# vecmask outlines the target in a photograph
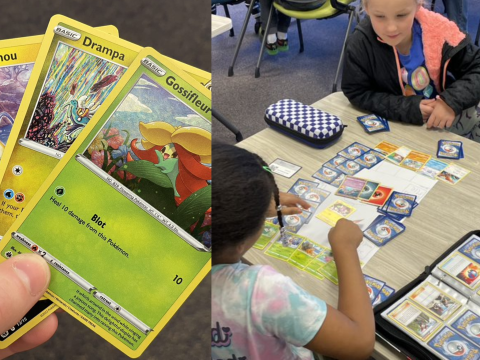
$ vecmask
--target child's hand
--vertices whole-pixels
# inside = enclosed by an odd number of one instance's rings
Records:
[[[50,272],[47,263],[37,255],[31,254],[26,255],[18,255],[0,264],[0,334],[11,328],[26,314],[45,292],[48,286],[50,279]],[[7,348],[0,351],[0,359],[3,359],[13,354],[31,349],[38,346],[48,340],[56,330],[57,326],[57,320],[56,315],[51,315],[22,337]]]
[[[435,99],[425,99],[420,101],[420,110],[422,114],[422,119],[423,117],[424,122],[426,122],[430,116],[434,108],[433,105],[435,103]]]
[[[306,210],[310,208],[310,204],[304,200],[293,194],[289,193],[280,192],[280,203],[282,207],[282,215],[286,215],[299,214],[302,212],[302,208]],[[272,203],[267,214],[267,217],[272,217],[277,215],[276,206],[273,200]],[[297,207],[300,206],[301,208]]]
[[[335,255],[336,249],[341,250],[341,249],[350,248],[356,249],[360,244],[363,238],[363,233],[357,224],[351,221],[346,219],[341,218],[336,224],[330,231],[328,235],[328,239],[334,253]]]
[[[433,128],[431,127],[442,129],[451,127],[455,118],[455,114],[452,108],[447,105],[441,98],[437,96],[437,99],[433,105],[434,108],[427,122],[427,128]]]

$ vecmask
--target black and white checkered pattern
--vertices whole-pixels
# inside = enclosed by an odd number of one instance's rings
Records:
[[[281,125],[301,133],[313,139],[328,139],[343,129],[342,121],[336,116],[290,99],[285,99],[269,106],[266,111],[266,117],[271,120]]]

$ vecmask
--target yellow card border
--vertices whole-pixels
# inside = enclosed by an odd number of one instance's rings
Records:
[[[475,291],[478,286],[479,288],[480,284],[479,280],[475,285],[475,286],[468,285],[468,284],[464,282],[455,275],[444,269],[444,265],[451,259],[457,256],[458,255],[466,259],[471,263],[476,264],[480,268],[480,264],[458,251],[454,251],[456,252],[451,253],[445,260],[438,265],[438,269],[449,276],[455,281],[459,282],[459,283],[473,291]]]
[[[418,306],[409,299],[406,299],[393,309],[387,314],[387,317],[401,328],[414,336],[418,339],[425,343],[429,341],[432,337],[436,335],[441,328],[445,325],[443,321],[436,317],[435,316],[431,316],[429,312],[424,311]],[[434,329],[427,337],[423,338],[415,332],[395,319],[391,315],[394,311],[398,309],[406,303],[410,304],[412,306],[418,310],[422,313],[437,321],[437,324]]]
[[[18,110],[16,118],[8,139],[0,164],[0,184],[2,183],[15,146],[18,140],[22,126],[26,120],[25,117],[37,86],[43,67],[54,37],[56,35],[53,30],[56,26],[62,23],[75,28],[81,31],[86,32],[94,36],[102,37],[106,40],[135,52],[140,52],[142,47],[110,34],[97,28],[94,28],[64,16],[60,15],[54,15],[51,19],[47,28],[30,77],[28,84],[24,93],[22,101]],[[106,27],[116,29],[116,27],[110,25]]]
[[[454,298],[449,294],[439,288],[429,281],[425,279],[425,281],[415,288],[415,289],[408,297],[409,301],[410,300],[421,307],[440,319],[445,322],[449,319],[463,307],[462,303]],[[421,304],[413,298],[411,297],[421,289],[419,288],[423,288],[427,285],[432,287],[439,292],[445,295],[450,299],[453,300],[458,307],[446,317],[444,318],[435,313]]]
[[[435,180],[442,181],[440,182],[445,183],[451,186],[454,186],[461,182],[471,171],[452,162],[448,163],[447,167],[442,170],[435,176]],[[467,171],[465,175],[459,179],[456,183],[453,184],[449,182],[444,179],[440,178],[438,175],[450,166],[452,166],[458,167],[466,171]]]
[[[58,306],[54,303],[52,303],[45,309],[40,313],[29,321],[24,325],[16,331],[10,335],[6,341],[0,342],[0,350],[7,348],[33,328],[57,310]]]

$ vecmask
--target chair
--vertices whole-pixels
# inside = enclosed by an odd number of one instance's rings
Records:
[[[262,43],[255,71],[255,76],[257,79],[260,75],[260,66],[265,47],[265,45],[274,7],[278,11],[297,20],[297,25],[300,44],[300,54],[304,51],[303,35],[301,25],[301,20],[315,19],[320,20],[329,19],[344,14],[348,14],[349,18],[348,25],[336,73],[332,91],[335,92],[337,88],[338,77],[343,59],[345,44],[349,34],[356,7],[349,5],[349,4],[356,0],[327,0],[320,8],[308,11],[294,11],[286,9],[277,3],[273,2],[265,29]],[[233,60],[228,72],[228,76],[233,76],[233,69],[245,31],[248,21],[249,13],[247,13],[242,32],[236,47]]]
[[[221,114],[219,112],[212,108],[212,116],[214,117],[229,130],[234,134],[237,142],[239,142],[243,140],[243,136],[239,130],[228,120]]]
[[[236,5],[244,2],[244,0],[211,0],[211,2],[212,8],[215,4],[217,6],[222,5],[224,9],[225,15],[226,17],[230,18],[230,14],[228,9],[228,5]],[[231,30],[230,28],[230,37],[231,37],[235,36],[233,26]]]

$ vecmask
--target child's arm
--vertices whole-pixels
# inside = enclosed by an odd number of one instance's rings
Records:
[[[322,326],[316,335],[305,347],[315,352],[339,359],[358,360],[368,358],[373,350],[375,339],[375,325],[372,307],[358,257],[357,248],[363,238],[363,234],[359,227],[349,220],[341,219],[329,234],[329,241],[332,247],[338,272],[339,284],[339,291],[338,310],[328,306],[327,315]]]
[[[447,105],[438,95],[436,101],[432,104],[433,110],[427,121],[427,128],[437,128],[442,129],[451,127],[455,119],[455,114],[452,108]]]
[[[282,214],[285,215],[299,214],[302,213],[302,209],[308,210],[311,206],[309,203],[295,195],[290,193],[280,192],[279,196],[280,198],[280,203],[282,207]],[[275,203],[273,200],[267,213],[267,217],[273,217],[277,215]]]
[[[452,57],[446,69],[454,75],[455,81],[444,91],[440,95],[443,101],[453,110],[456,115],[460,114],[463,110],[478,104],[480,100],[480,49],[469,43],[465,47]]]
[[[390,93],[376,89],[376,76],[380,76],[382,72],[375,68],[373,64],[369,63],[370,57],[364,54],[368,53],[369,47],[368,40],[365,39],[355,31],[349,38],[347,44],[345,51],[345,59],[342,80],[342,90],[351,103],[360,108],[384,117],[390,119],[417,125],[423,125],[423,118],[420,107],[421,96],[410,96],[406,97],[401,94],[401,90],[399,82],[392,84],[392,88],[394,87],[398,88],[398,94]],[[395,65],[394,51],[390,49],[387,49],[392,53],[387,55],[392,56],[391,61]],[[388,71],[396,71],[394,67]],[[384,63],[379,65],[386,66]]]

